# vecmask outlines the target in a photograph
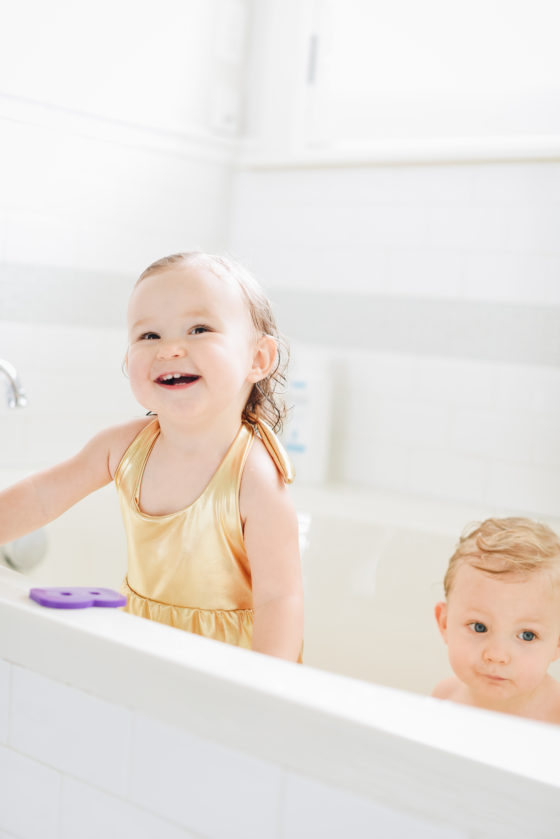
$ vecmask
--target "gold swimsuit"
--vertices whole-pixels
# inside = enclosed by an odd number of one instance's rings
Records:
[[[199,497],[188,508],[167,515],[153,516],[142,512],[140,505],[140,488],[145,467],[160,430],[157,417],[135,437],[120,461],[115,478],[128,544],[128,575],[121,589],[128,599],[125,611],[201,635],[250,649],[253,623],[251,573],[244,542],[239,507],[239,493],[243,469],[255,435],[252,425],[243,424],[214,475]],[[258,423],[259,432],[264,444],[287,482],[294,478],[290,466],[280,445],[268,427]]]

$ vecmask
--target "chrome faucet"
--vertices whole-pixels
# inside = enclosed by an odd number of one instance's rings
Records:
[[[0,373],[4,373],[8,380],[8,384],[7,403],[9,408],[24,407],[27,405],[27,398],[18,376],[16,369],[11,364],[4,360],[0,359]]]

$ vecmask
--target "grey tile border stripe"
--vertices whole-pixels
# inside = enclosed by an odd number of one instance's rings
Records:
[[[320,293],[305,291],[268,289],[281,330],[292,340],[326,345],[331,348],[358,349],[417,355],[560,366],[560,306],[524,305],[491,302],[411,298],[335,292]],[[0,264],[0,321],[36,322],[121,328],[125,322],[127,300],[136,276],[46,266]]]
[[[292,339],[308,343],[318,343],[334,348],[349,348],[417,355],[560,366],[560,306],[519,305],[489,302],[378,296],[360,294],[326,293],[319,296],[315,293],[278,290],[270,294],[281,330]]]
[[[74,325],[112,327],[122,327],[125,322],[127,301],[136,277],[115,273],[90,271],[66,267],[0,263],[0,320],[67,324]]]

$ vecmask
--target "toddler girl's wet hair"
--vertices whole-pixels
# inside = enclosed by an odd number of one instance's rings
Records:
[[[145,269],[136,282],[135,287],[144,279],[163,270],[182,264],[186,265],[199,263],[208,268],[220,278],[228,277],[238,285],[247,304],[257,334],[272,336],[276,343],[276,359],[272,370],[266,378],[254,384],[243,412],[242,418],[253,425],[256,419],[262,420],[272,427],[274,431],[280,431],[286,414],[286,406],[283,398],[286,382],[286,373],[289,357],[288,345],[277,326],[270,302],[259,284],[246,268],[229,256],[214,255],[199,251],[189,251],[170,255],[157,260]]]
[[[481,523],[469,526],[462,535],[454,553],[450,560],[444,580],[445,597],[449,596],[458,568],[463,562],[467,562],[474,567],[492,574],[530,573],[539,570],[552,570],[554,582],[560,583],[560,537],[547,525],[522,517],[508,517],[506,518],[490,518]]]

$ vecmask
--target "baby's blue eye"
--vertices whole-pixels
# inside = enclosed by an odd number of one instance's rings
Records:
[[[143,340],[150,340],[159,339],[160,336],[157,333],[153,332],[146,332],[140,336],[142,341]]]
[[[525,641],[529,641],[528,642],[532,641],[536,638],[536,634],[534,632],[526,630],[521,632],[518,637]]]
[[[475,633],[485,633],[487,630],[487,628],[483,623],[479,622],[473,622],[473,623],[469,625],[471,626]]]
[[[197,335],[198,334],[202,334],[209,331],[208,327],[204,325],[198,325],[191,330],[191,334]]]

